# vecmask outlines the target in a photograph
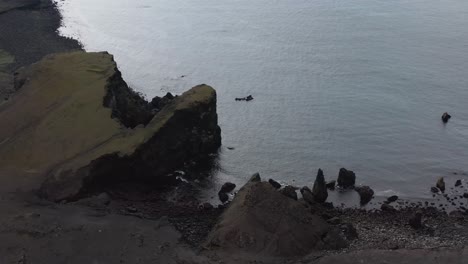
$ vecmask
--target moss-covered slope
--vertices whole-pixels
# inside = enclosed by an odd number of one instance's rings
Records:
[[[16,86],[20,88],[16,95],[8,102],[0,107],[0,172],[13,171],[16,176],[32,172],[48,180],[41,186],[41,193],[49,199],[59,200],[76,196],[86,188],[99,182],[129,179],[157,180],[166,174],[182,166],[185,162],[205,156],[217,149],[220,144],[220,130],[217,125],[216,104],[216,92],[210,87],[205,85],[197,86],[175,99],[152,118],[146,126],[140,125],[133,129],[125,127],[117,118],[111,118],[113,109],[103,106],[106,96],[118,86],[128,88],[121,78],[112,56],[106,53],[93,53],[76,52],[66,54],[52,55],[20,72],[16,80]]]

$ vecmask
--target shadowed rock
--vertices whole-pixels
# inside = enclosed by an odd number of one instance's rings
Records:
[[[417,229],[421,228],[422,226],[422,213],[418,211],[409,219],[409,224],[412,228]]]
[[[444,113],[443,114],[441,118],[444,123],[447,123],[451,117],[451,115],[450,115],[446,112]]]
[[[356,187],[355,189],[358,193],[360,196],[360,204],[363,205],[367,204],[372,198],[374,194],[374,191],[368,186],[358,186],[360,187]]]
[[[269,179],[268,181],[275,189],[279,189],[281,188],[281,184],[276,181],[272,179]]]
[[[326,184],[327,189],[332,190],[334,190],[336,185],[336,182],[337,181],[333,180],[327,183]]]
[[[233,183],[228,182],[224,183],[219,192],[226,193],[232,192],[235,188],[237,186]]]
[[[343,188],[349,188],[354,187],[356,177],[354,172],[346,169],[345,168],[341,168],[339,172],[338,181],[337,179],[338,186],[342,187]]]
[[[287,185],[289,186],[286,186],[282,189],[280,191],[282,194],[292,199],[296,200],[298,199],[296,191],[296,187],[295,189],[293,186]]]
[[[320,169],[319,169],[313,186],[312,193],[314,197],[314,200],[320,203],[321,203],[325,202],[328,196],[328,192],[326,186],[324,175],[322,170]]]

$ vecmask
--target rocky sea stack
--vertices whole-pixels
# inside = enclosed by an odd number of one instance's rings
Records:
[[[66,199],[72,199],[87,192],[122,181],[142,181],[163,184],[174,180],[168,174],[187,165],[203,162],[216,152],[221,143],[220,129],[217,123],[216,102],[216,91],[207,85],[200,85],[173,99],[160,109],[156,109],[129,88],[122,79],[112,55],[105,53],[73,52],[48,56],[39,62],[22,70],[16,75],[15,87],[18,92],[7,102],[0,106],[0,121],[4,126],[0,133],[0,138],[6,139],[1,142],[0,155],[1,175],[16,175],[36,189],[41,182],[39,193],[45,198],[56,201]]]

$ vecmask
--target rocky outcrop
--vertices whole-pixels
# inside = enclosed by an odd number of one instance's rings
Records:
[[[210,233],[205,244],[205,248],[213,250],[220,248],[224,251],[239,250],[246,252],[271,256],[297,256],[304,255],[317,248],[331,248],[335,245],[343,245],[347,243],[339,243],[343,238],[339,236],[333,236],[332,240],[325,239],[332,229],[320,216],[314,215],[300,202],[289,198],[279,192],[269,182],[248,182],[244,187],[240,189],[236,196],[222,215],[218,223]]]
[[[319,169],[313,186],[312,193],[314,197],[315,201],[319,202],[320,203],[324,203],[328,197],[328,193],[324,176],[323,171]]]
[[[168,174],[189,164],[205,162],[217,150],[221,142],[220,129],[217,124],[216,103],[216,92],[208,85],[200,85],[174,99],[148,121],[140,116],[144,103],[131,92],[121,78],[112,56],[106,53],[95,53],[73,52],[73,53],[53,55],[21,71],[16,78],[22,89],[11,100],[4,104],[0,110],[0,121],[7,128],[0,130],[0,138],[4,139],[0,146],[0,170],[12,171],[16,174],[25,174],[29,171],[34,171],[34,182],[46,181],[40,186],[40,194],[44,197],[53,200],[72,199],[80,195],[95,191],[120,181],[144,181],[159,185],[174,181],[174,177],[167,177]],[[129,120],[134,123],[127,125]]]
[[[338,186],[342,187],[343,188],[349,188],[354,187],[356,178],[355,174],[353,171],[345,169],[346,168],[341,168],[339,172],[339,175],[337,180]]]
[[[445,182],[443,177],[441,177],[437,180],[436,187],[442,192],[446,191],[445,190]]]
[[[360,198],[360,204],[363,205],[364,205],[370,202],[371,199],[373,198],[374,192],[369,186],[358,186],[360,187],[356,187],[355,190],[359,194]]]

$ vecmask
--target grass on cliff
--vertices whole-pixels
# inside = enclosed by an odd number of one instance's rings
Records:
[[[154,135],[171,117],[175,111],[190,107],[195,103],[213,98],[214,90],[207,86],[200,86],[177,98],[175,103],[159,112],[145,128],[141,126],[134,129],[126,129],[116,120],[111,118],[111,109],[102,107],[108,79],[115,74],[116,65],[111,55],[104,53],[75,52],[49,56],[22,71],[18,77],[28,81],[10,101],[0,106],[0,122],[2,126],[0,130],[0,168],[7,168],[24,171],[42,173],[59,164],[63,170],[75,170],[87,165],[91,161],[103,155],[117,152],[122,155],[131,154],[136,148]]]

